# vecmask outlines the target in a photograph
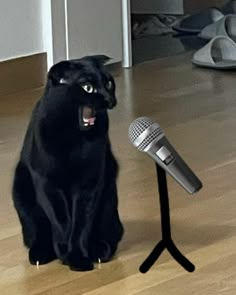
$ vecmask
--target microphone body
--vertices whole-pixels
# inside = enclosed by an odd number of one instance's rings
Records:
[[[188,193],[193,194],[200,190],[202,187],[202,183],[184,161],[170,143],[166,137],[164,133],[158,124],[154,122],[149,118],[145,117],[142,117],[137,119],[130,125],[129,130],[129,137],[134,146],[141,151],[145,152],[162,168],[178,182]]]

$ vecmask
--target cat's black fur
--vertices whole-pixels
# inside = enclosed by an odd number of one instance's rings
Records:
[[[103,262],[111,259],[123,234],[123,227],[119,219],[116,180],[118,172],[118,165],[112,153],[108,133],[109,122],[107,110],[116,106],[115,85],[113,78],[106,70],[104,64],[109,59],[105,56],[91,56],[77,60],[63,61],[53,66],[49,72],[45,92],[34,108],[24,141],[19,161],[16,167],[13,186],[13,199],[22,227],[24,243],[29,249],[29,259],[32,264],[45,264],[57,258],[74,270],[93,270],[94,264],[100,258]],[[84,105],[92,108],[96,113],[95,125],[83,126],[82,112]],[[82,86],[87,84],[92,85],[95,90],[91,93],[86,92]]]

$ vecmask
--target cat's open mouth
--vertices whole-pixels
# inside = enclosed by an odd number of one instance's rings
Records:
[[[79,114],[80,126],[86,128],[93,126],[95,124],[96,116],[95,118],[96,113],[95,109],[92,108],[87,106],[84,106],[79,109]]]

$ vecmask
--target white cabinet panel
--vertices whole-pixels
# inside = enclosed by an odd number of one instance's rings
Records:
[[[122,60],[122,25],[121,0],[67,0],[67,14],[68,48],[69,58],[77,58],[85,55],[96,54],[105,54],[113,58],[113,62],[120,61]]]

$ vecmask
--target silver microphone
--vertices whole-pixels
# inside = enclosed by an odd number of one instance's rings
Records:
[[[139,150],[146,153],[161,167],[179,183],[188,193],[192,194],[198,192],[202,187],[202,183],[184,161],[169,142],[159,124],[155,122],[151,119],[147,117],[140,117],[132,122],[129,127],[129,138],[132,144]]]

